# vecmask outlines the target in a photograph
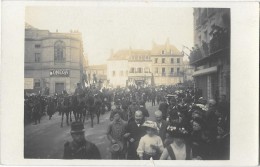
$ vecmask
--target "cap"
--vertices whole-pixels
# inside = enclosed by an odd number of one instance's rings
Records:
[[[85,131],[83,123],[79,122],[73,122],[71,125],[71,133],[77,133],[84,132]]]

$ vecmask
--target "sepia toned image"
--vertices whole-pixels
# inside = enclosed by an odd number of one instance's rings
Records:
[[[230,8],[154,7],[103,7],[71,6],[26,6],[25,11],[24,44],[24,159],[67,159],[154,160],[230,160],[230,96],[231,25]]]

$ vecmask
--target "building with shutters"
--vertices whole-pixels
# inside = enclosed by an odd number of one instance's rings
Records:
[[[154,43],[151,50],[135,49],[130,48],[124,50],[120,50],[115,53],[112,52],[111,56],[107,61],[107,74],[109,82],[114,86],[121,86],[123,87],[129,85],[145,86],[154,84],[155,85],[174,85],[178,83],[183,83],[183,79],[184,75],[183,71],[184,67],[183,60],[183,55],[175,46],[170,44],[168,39],[164,45],[158,45]],[[153,79],[154,83],[151,83]]]
[[[73,93],[78,83],[83,83],[85,78],[85,70],[87,65],[87,61],[83,55],[83,50],[81,33],[77,31],[71,31],[70,33],[52,32],[48,30],[41,30],[33,27],[26,23],[25,30],[25,41],[24,64],[24,76],[25,80],[33,80],[32,86],[25,89],[26,92],[40,92],[44,94],[46,89],[49,89],[49,94],[60,93],[65,90],[69,93]]]
[[[190,65],[194,66],[194,71],[193,75],[195,84],[195,87],[199,89],[205,99],[213,99],[211,98],[218,100],[223,94],[228,100],[230,97],[230,9],[226,8],[194,8],[194,43],[195,45],[192,49],[190,56]]]
[[[183,60],[184,54],[177,49],[174,45],[171,45],[169,39],[164,43],[166,44],[159,45],[153,42],[153,46],[151,51],[152,69],[152,73],[153,71],[155,85],[174,85],[179,83],[183,83],[184,73],[184,65]]]

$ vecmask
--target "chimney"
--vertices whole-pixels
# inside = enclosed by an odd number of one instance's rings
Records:
[[[56,33],[58,33],[58,29],[56,29]]]

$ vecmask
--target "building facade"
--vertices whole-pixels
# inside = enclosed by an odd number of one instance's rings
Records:
[[[151,85],[151,81],[152,77],[151,68],[152,62],[149,50],[136,50],[138,49],[132,50],[131,48],[130,52],[131,54],[128,60],[128,67],[129,71],[127,85],[136,85],[138,86]]]
[[[120,50],[115,53],[111,52],[111,56],[110,57],[107,61],[107,76],[109,84],[114,87],[120,86],[121,87],[125,87],[127,83],[128,77],[128,60],[130,56],[130,50]]]
[[[220,8],[222,9],[214,8],[194,8],[194,43],[195,45],[192,49],[190,56],[190,63],[194,68],[195,71],[193,75],[195,83],[195,87],[199,89],[202,93],[202,96],[206,99],[212,99],[212,98],[217,100],[223,95],[230,99],[230,9]]]
[[[80,32],[61,33],[57,32],[51,32],[47,30],[40,30],[26,24],[25,31],[25,50],[24,75],[25,81],[32,81],[32,85],[25,88],[25,92],[39,92],[43,93],[47,91],[49,94],[60,93],[65,90],[69,93],[73,93],[78,83],[84,83],[85,67],[87,66],[87,62],[83,55],[83,50],[81,34]]]
[[[90,84],[99,83],[101,87],[102,86],[104,85],[102,84],[107,84],[107,66],[106,64],[102,64],[100,65],[89,65],[86,72],[87,73],[87,77],[88,79],[86,83],[89,85]]]
[[[168,39],[164,45],[158,45],[154,43],[152,49],[150,50],[133,49],[131,48],[125,50],[121,50],[115,53],[111,54],[111,56],[108,60],[108,79],[112,85],[117,86],[138,85],[142,86],[153,85],[172,85],[183,82],[184,73],[183,72],[184,69],[183,58],[184,55],[174,46],[170,44]]]
[[[173,45],[170,44],[169,40],[167,40],[165,44],[161,45],[160,45],[153,43],[153,46],[151,51],[152,67],[152,73],[153,71],[155,85],[174,85],[178,83],[183,83],[184,74],[183,72],[184,68],[183,59],[184,55]]]

